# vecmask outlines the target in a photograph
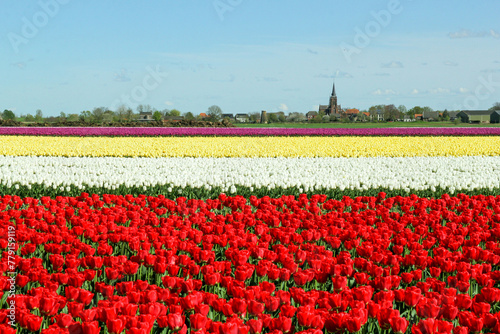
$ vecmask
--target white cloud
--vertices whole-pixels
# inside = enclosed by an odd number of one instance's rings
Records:
[[[466,88],[460,87],[462,88],[455,89],[451,89],[440,87],[428,90],[423,90],[413,89],[411,92],[412,95],[424,95],[428,94],[435,95],[446,95],[446,94],[450,95],[465,94],[469,93],[469,90]]]
[[[450,93],[450,89],[444,88],[439,87],[439,88],[434,89],[430,90],[430,93],[435,95],[438,94],[448,94]]]
[[[382,64],[381,68],[402,68],[405,66],[399,61],[390,61],[392,62]]]
[[[165,105],[170,106],[172,106],[174,103],[170,101],[165,101]]]
[[[289,108],[288,107],[286,104],[282,103],[281,105],[280,103],[279,109],[282,111],[288,111]]]
[[[481,73],[500,73],[500,69],[496,68],[498,69],[487,69],[481,70]]]
[[[315,76],[315,77],[320,78],[334,79],[335,78],[353,78],[352,74],[345,72],[344,72],[337,70],[335,74],[331,75],[327,74],[320,74]]]
[[[15,63],[11,63],[11,67],[12,66],[16,67],[20,69],[24,69],[27,65],[26,62],[17,62]]]
[[[375,95],[381,96],[382,95],[396,95],[399,94],[395,91],[391,89],[384,89],[386,90],[377,89],[370,94]]]
[[[448,61],[443,62],[444,65],[449,66],[458,66],[458,63],[451,61],[448,60]]]
[[[127,70],[125,69],[123,69],[119,72],[114,74],[114,81],[121,82],[126,82],[131,81],[131,79]]]
[[[488,31],[473,31],[466,29],[462,29],[462,30],[455,32],[449,32],[448,37],[452,39],[473,38],[482,38],[487,37],[500,38],[500,34],[496,31],[492,29]]]
[[[230,74],[229,76],[225,76],[221,78],[211,78],[211,81],[216,82],[234,82],[236,78],[234,74]]]
[[[274,77],[256,77],[257,81],[271,82],[275,82],[279,81],[279,79]]]

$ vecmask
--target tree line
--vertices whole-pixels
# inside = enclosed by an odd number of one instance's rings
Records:
[[[146,113],[152,115],[152,119],[158,122],[165,120],[174,120],[180,117],[187,121],[206,121],[217,122],[223,120],[223,113],[220,107],[216,105],[210,106],[205,113],[196,116],[191,112],[183,113],[176,109],[168,109],[158,110],[147,104],[139,104],[135,111],[131,108],[124,105],[120,106],[114,111],[106,107],[97,107],[91,110],[85,110],[79,113],[70,113],[60,112],[59,116],[52,116],[44,117],[42,110],[38,109],[35,113],[17,116],[12,110],[5,109],[1,114],[1,119],[29,123],[67,123],[76,122],[93,124],[135,122],[139,119],[140,115]],[[366,110],[361,110],[356,114],[344,113],[340,115],[325,115],[323,111],[318,113],[309,120],[305,113],[291,112],[287,115],[283,112],[267,113],[267,123],[302,122],[322,122],[339,121],[343,122],[362,121],[376,121],[380,118],[385,121],[394,121],[401,120],[406,115],[413,119],[417,115],[435,111],[439,114],[437,121],[450,121],[450,111],[446,110],[438,111],[426,106],[415,106],[409,110],[404,104],[397,107],[393,104],[385,105],[381,104],[372,106]],[[261,112],[254,112],[247,115],[249,122],[256,123],[260,121]],[[496,102],[489,110],[500,110],[500,102]]]
[[[189,121],[203,120],[216,122],[222,120],[222,110],[216,105],[209,107],[206,113],[206,117],[195,116],[192,112],[183,113],[176,109],[167,109],[159,110],[154,108],[149,105],[142,104],[137,106],[135,111],[131,108],[124,105],[120,106],[114,111],[106,107],[96,107],[91,110],[85,110],[78,113],[70,113],[60,112],[59,116],[50,116],[44,117],[42,110],[38,109],[34,114],[21,115],[17,116],[12,110],[5,109],[1,114],[2,119],[8,121],[15,121],[29,123],[40,123],[45,122],[49,123],[66,122],[77,122],[97,124],[104,123],[112,123],[135,122],[139,120],[141,114],[151,114],[153,120],[159,122],[166,120],[178,118],[182,116],[182,119]]]

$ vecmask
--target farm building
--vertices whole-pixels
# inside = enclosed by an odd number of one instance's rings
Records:
[[[500,110],[495,110],[495,112],[494,110],[490,116],[490,123],[500,123]]]
[[[462,122],[467,123],[489,123],[491,117],[492,111],[488,110],[463,110],[463,111],[458,112],[457,117],[461,119]]]

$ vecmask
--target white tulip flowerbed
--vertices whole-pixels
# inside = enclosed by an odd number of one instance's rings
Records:
[[[330,190],[342,191],[347,190],[363,191],[382,188],[410,193],[415,191],[445,189],[450,192],[500,188],[500,157],[432,157],[398,158],[381,157],[371,158],[112,158],[18,157],[0,156],[0,185],[2,189],[17,189],[37,187],[49,188],[59,191],[81,190],[97,188],[111,191],[130,188],[145,190],[151,187],[158,187],[168,193],[188,188],[201,190],[209,193],[213,190],[236,193],[240,187],[249,191],[281,189],[295,189],[299,191]]]

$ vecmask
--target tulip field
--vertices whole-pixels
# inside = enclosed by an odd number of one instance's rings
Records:
[[[295,129],[71,128],[0,128],[0,333],[79,333],[201,334],[378,333],[449,334],[500,333],[500,128]]]

